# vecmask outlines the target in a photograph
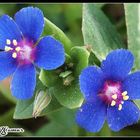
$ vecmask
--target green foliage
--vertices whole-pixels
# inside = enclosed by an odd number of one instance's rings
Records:
[[[135,63],[134,68],[133,70],[140,69],[140,64],[139,59],[140,61],[140,55],[139,50],[140,52],[140,46],[139,48],[140,44],[140,14],[139,16],[140,10],[140,4],[124,4],[125,11],[125,15],[127,30],[127,37],[128,37],[127,41],[128,45],[128,49],[134,54],[135,59]],[[138,100],[134,102],[137,104],[140,108],[140,101]]]
[[[60,104],[66,107],[71,109],[74,108],[80,107],[83,101],[83,97],[80,91],[79,86],[77,82],[78,81],[74,81],[70,86],[64,86],[62,83],[58,82],[60,83],[56,85],[50,89],[50,92],[56,97]]]
[[[44,12],[45,26],[42,37],[50,35],[61,42],[63,44],[65,51],[65,56],[66,60],[64,64],[56,70],[46,71],[42,69],[38,71],[38,76],[36,88],[33,99],[27,100],[17,100],[11,95],[10,91],[9,80],[6,80],[0,84],[0,91],[1,95],[0,102],[0,126],[4,126],[6,125],[10,127],[20,128],[24,128],[25,132],[16,135],[27,136],[139,136],[139,123],[135,126],[125,128],[119,132],[112,132],[109,128],[106,121],[100,132],[96,133],[90,133],[78,126],[75,121],[76,109],[81,106],[84,100],[84,99],[79,87],[79,76],[82,70],[89,65],[95,65],[100,66],[101,60],[103,60],[110,51],[120,48],[127,48],[133,52],[135,59],[135,65],[134,70],[140,69],[139,59],[140,61],[139,48],[140,43],[139,38],[139,4],[124,4],[125,18],[126,22],[124,22],[124,16],[121,14],[121,20],[116,20],[110,13],[106,14],[106,5],[111,6],[111,5],[102,3],[100,4],[14,4],[10,5],[4,4],[0,4],[0,15],[7,14],[13,16],[20,8],[28,6],[34,6],[39,8]],[[18,121],[28,122],[29,119],[36,122],[32,125],[36,129],[31,128],[31,123],[20,124]],[[39,120],[44,117],[47,121],[38,127]],[[140,101],[136,99],[135,103],[140,107]],[[127,47],[123,43],[127,37]],[[125,29],[125,23],[127,28],[127,36]],[[40,96],[38,97],[39,91],[42,91]],[[116,13],[115,8],[112,12]],[[37,111],[37,115],[35,115],[36,109]]]
[[[52,113],[47,116],[49,118],[50,122],[46,125],[46,124],[39,130],[34,134],[37,136],[76,136],[78,133],[78,128],[76,124],[74,119],[75,117],[75,112],[74,110],[70,110],[65,108],[62,108],[62,109],[56,112]]]
[[[81,70],[85,68],[88,64],[88,60],[89,56],[88,50],[87,52],[86,49],[81,47],[73,47],[71,50],[70,54],[72,59],[72,61],[74,64],[75,69],[74,74],[75,76],[79,76],[81,72]]]
[[[84,44],[86,45],[90,45],[92,48],[92,50],[99,60],[100,60],[104,59],[109,52],[114,49],[120,48],[124,48],[124,43],[123,45],[122,41],[115,28],[108,19],[103,12],[99,7],[95,6],[97,4],[84,4],[83,7],[83,16],[82,25],[82,29],[84,40]]]
[[[33,99],[23,101],[19,100],[16,105],[16,106],[13,118],[16,119],[24,119],[33,118],[33,108],[34,98],[31,98]],[[48,106],[44,109],[40,115],[40,116],[45,115],[51,112],[53,112],[58,109],[62,107],[61,106],[54,97],[53,98]]]
[[[50,21],[48,19],[44,18],[45,22],[44,33],[43,31],[43,36],[51,35],[52,36],[61,42],[64,46],[65,52],[69,54],[71,47],[73,47],[72,43],[63,32],[62,30],[61,30],[55,25]]]
[[[139,54],[140,46],[139,48],[140,44],[140,14],[139,16],[140,10],[140,5],[138,4],[124,4],[125,12],[125,17],[127,29],[127,37],[128,37],[127,41],[128,45],[128,49],[131,50],[135,57],[135,68],[140,69],[140,61],[139,63],[140,57],[140,52]]]

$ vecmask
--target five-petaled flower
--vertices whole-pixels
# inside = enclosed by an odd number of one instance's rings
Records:
[[[0,49],[4,51],[0,51],[0,80],[2,80],[7,77],[11,75],[13,75],[13,77],[11,83],[11,87],[12,95],[19,99],[28,99],[32,97],[33,95],[36,83],[36,75],[35,66],[48,70],[56,69],[57,68],[63,64],[65,60],[65,55],[63,45],[58,41],[53,38],[54,37],[48,36],[44,37],[39,40],[40,37],[42,33],[44,26],[44,17],[42,11],[37,8],[29,7],[22,9],[15,14],[14,20],[10,17],[7,15],[3,15],[0,19]]]
[[[109,53],[105,60],[101,63],[101,68],[96,67],[94,66],[90,66],[84,69],[81,74],[79,79],[80,81],[80,88],[85,98],[85,102],[84,103],[78,111],[76,116],[76,120],[79,125],[87,130],[91,132],[98,132],[102,127],[105,121],[106,120],[107,120],[109,127],[114,131],[118,131],[123,128],[129,125],[131,125],[135,123],[139,120],[140,114],[139,110],[132,100],[135,99],[140,99],[140,72],[137,72],[130,74],[129,73],[133,65],[134,59],[134,58],[130,51],[122,49],[118,49]]]

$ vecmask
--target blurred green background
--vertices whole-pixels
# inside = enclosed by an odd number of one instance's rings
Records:
[[[22,120],[14,120],[13,115],[16,103],[15,98],[11,96],[9,87],[10,78],[6,79],[0,83],[0,126],[8,126],[14,128],[22,128],[26,131],[23,133],[9,133],[8,137],[9,136],[65,136],[139,136],[140,134],[139,129],[140,131],[140,123],[126,128],[119,132],[114,133],[110,130],[106,124],[104,126],[102,130],[98,133],[89,133],[84,130],[76,125],[75,120],[75,110],[71,110],[63,108],[58,111],[51,113],[46,116],[37,118]],[[71,39],[75,46],[84,46],[83,40],[81,28],[82,28],[82,4],[66,4],[0,4],[0,15],[7,14],[13,17],[15,13],[23,7],[31,6],[35,6],[39,8],[43,11],[45,17],[47,18],[62,30],[63,30],[66,35]],[[127,39],[126,33],[126,29],[123,4],[97,4],[104,12],[115,26],[120,34],[125,44],[127,45],[126,39]]]

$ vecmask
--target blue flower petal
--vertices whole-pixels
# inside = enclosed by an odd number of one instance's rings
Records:
[[[95,96],[96,99],[96,96],[101,88],[104,82],[103,73],[100,68],[99,68],[92,66],[88,66],[90,67],[85,68],[81,73],[79,78],[80,88],[85,98],[88,99],[92,100]]]
[[[50,70],[55,69],[62,65],[64,63],[65,59],[65,55],[63,46],[60,42],[56,40],[52,37],[51,36],[47,36],[47,37],[42,38],[38,45],[36,49],[36,57],[35,64],[41,68],[43,68],[47,70]]]
[[[106,58],[107,59],[103,61],[101,65],[101,68],[105,74],[107,78],[115,81],[116,80],[120,80],[120,81],[124,79],[127,76],[131,69],[133,65],[134,59],[134,58],[131,52],[127,50],[121,49],[113,51],[111,53],[110,52]]]
[[[15,71],[17,67],[17,63],[15,59],[12,58],[12,54],[9,52],[0,52],[0,80],[2,80],[7,77],[10,76],[13,72],[14,74],[14,70]]]
[[[44,17],[42,11],[40,9],[31,7],[26,7],[28,8],[24,8],[20,10],[20,11],[15,14],[15,20],[23,34],[25,38],[29,40],[29,41],[33,41],[35,44],[36,42],[39,38],[43,30],[44,24]]]
[[[76,121],[79,126],[86,129],[87,131],[94,132],[98,132],[102,127],[104,123],[106,116],[106,107],[104,103],[99,100],[94,100],[91,102],[87,102],[81,106],[81,107],[78,111],[76,115]]]
[[[0,49],[4,50],[4,49],[6,45],[6,40],[9,39],[11,40],[16,39],[18,41],[20,41],[22,39],[22,35],[17,25],[13,19],[7,15],[3,15],[0,19]]]
[[[125,101],[122,107],[122,110],[119,111],[117,107],[108,107],[107,112],[107,120],[110,128],[114,131],[118,131],[125,127],[133,124],[138,122],[140,115],[139,109],[137,107],[133,102],[129,101]]]
[[[123,91],[127,91],[128,93],[128,97],[129,95],[130,99],[140,99],[140,72],[136,72],[132,74],[131,74],[124,80],[123,85]]]
[[[18,99],[22,99],[22,100],[31,98],[33,95],[35,88],[36,82],[36,78],[35,67],[31,64],[27,64],[29,65],[20,65],[15,72],[13,76],[12,82],[11,83],[11,87],[12,95],[16,97]]]

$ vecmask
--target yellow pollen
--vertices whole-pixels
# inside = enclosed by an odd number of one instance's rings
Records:
[[[117,99],[117,94],[113,94],[115,95],[112,95],[112,97],[114,100]]]
[[[112,99],[111,106],[115,106],[116,102],[113,100]]]
[[[17,44],[17,42],[14,38],[13,43],[13,45],[16,46]]]
[[[8,38],[6,41],[7,46],[8,45],[12,44],[11,43],[11,42]]]
[[[15,51],[16,50],[18,52],[22,49],[20,47],[16,47]]]
[[[128,100],[129,98],[129,96],[123,96],[123,100]]]
[[[15,51],[12,55],[13,58],[16,58],[17,57],[17,53]]]
[[[14,49],[13,48],[6,46],[5,47],[5,51],[9,51]]]
[[[127,95],[127,91],[124,91],[122,94],[122,96],[126,96]]]
[[[122,104],[119,104],[118,110],[122,110]]]

